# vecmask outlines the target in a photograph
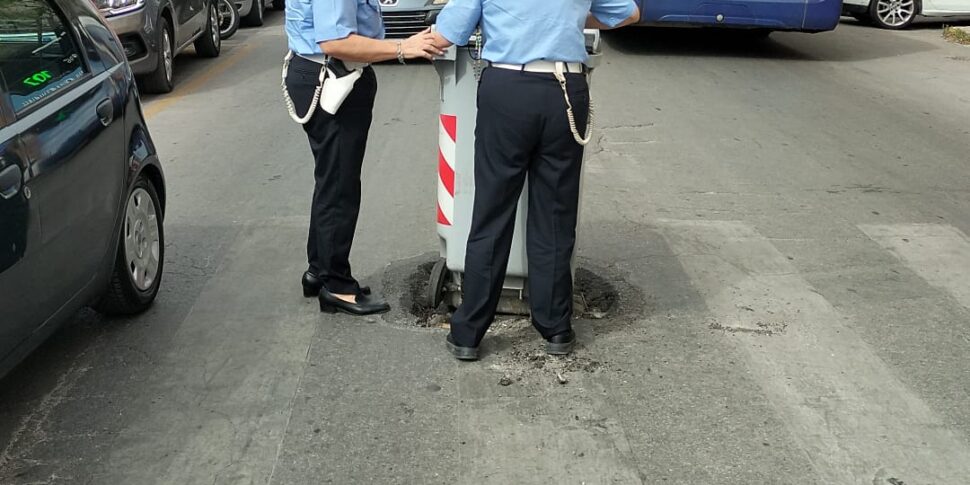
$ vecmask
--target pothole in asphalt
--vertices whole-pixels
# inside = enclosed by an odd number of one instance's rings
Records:
[[[440,327],[441,322],[435,323],[435,315],[447,315],[447,308],[434,309],[430,307],[427,296],[430,279],[431,270],[438,258],[437,253],[427,253],[416,257],[392,263],[387,266],[383,275],[383,284],[385,296],[392,307],[391,311],[384,315],[385,321],[397,325],[412,327]]]
[[[596,357],[582,342],[586,338],[609,333],[622,328],[643,312],[645,300],[640,290],[625,280],[617,271],[603,267],[583,258],[577,258],[574,299],[576,327],[580,335],[580,343],[570,356],[550,356],[544,352],[544,342],[532,326],[527,315],[501,315],[496,318],[483,345],[491,368],[500,372],[500,385],[510,385],[525,380],[537,379],[567,384],[572,373],[593,373],[610,367],[609,363]],[[393,306],[392,311],[384,316],[385,321],[394,325],[411,327],[448,329],[452,310],[444,303],[435,308],[431,307],[428,295],[432,269],[438,258],[438,253],[428,253],[391,264],[384,271],[383,283],[386,296]]]
[[[433,308],[428,295],[432,270],[439,256],[434,253],[428,253],[388,265],[383,276],[385,295],[395,308],[384,317],[387,322],[405,326],[433,328],[446,326],[453,310],[445,302]],[[579,260],[574,282],[574,318],[578,320],[601,320],[628,315],[644,305],[639,291],[615,273],[587,261]],[[497,322],[522,320],[521,316],[498,316]]]

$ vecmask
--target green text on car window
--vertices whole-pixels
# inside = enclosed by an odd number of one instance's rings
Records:
[[[53,75],[47,70],[37,72],[23,80],[23,84],[32,87],[37,87],[42,85],[48,82],[53,79]]]

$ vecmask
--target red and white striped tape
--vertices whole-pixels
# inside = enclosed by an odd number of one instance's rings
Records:
[[[454,219],[455,191],[455,172],[456,138],[457,120],[456,116],[441,114],[439,125],[439,150],[438,173],[437,206],[437,222],[442,225],[451,226]]]

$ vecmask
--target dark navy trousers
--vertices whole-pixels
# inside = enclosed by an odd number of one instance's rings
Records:
[[[483,73],[479,88],[475,149],[475,200],[466,256],[462,303],[452,318],[451,331],[455,342],[462,346],[478,346],[493,321],[503,286],[512,242],[517,202],[525,183],[529,184],[527,226],[528,294],[533,324],[543,337],[548,338],[571,329],[573,286],[571,264],[575,243],[583,148],[574,138],[568,123],[564,95],[554,75],[488,67]],[[579,133],[585,134],[588,116],[589,87],[583,74],[567,74],[567,85]]]
[[[377,82],[373,69],[368,67],[336,114],[331,115],[318,106],[310,107],[315,88],[319,85],[320,64],[294,55],[289,68],[286,84],[298,114],[302,115],[312,108],[316,112],[304,126],[315,161],[314,177],[315,181],[307,243],[308,271],[318,276],[330,292],[341,294],[357,294],[360,286],[352,274],[349,260],[361,202],[361,172],[377,89]]]

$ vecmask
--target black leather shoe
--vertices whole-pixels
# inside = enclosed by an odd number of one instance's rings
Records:
[[[555,335],[547,340],[546,349],[546,353],[552,355],[567,355],[571,353],[576,343],[576,336],[573,330],[569,330],[556,335]]]
[[[459,346],[454,340],[451,334],[449,334],[446,339],[447,346],[452,355],[458,360],[469,361],[474,361],[479,359],[479,347],[467,347]]]
[[[322,280],[312,273],[308,271],[303,274],[302,280],[302,284],[305,298],[318,297],[323,286]],[[360,289],[360,293],[364,295],[371,295],[371,289],[367,286],[362,286]]]
[[[343,300],[326,290],[321,290],[318,297],[321,312],[332,313],[339,311],[349,314],[358,316],[369,315],[384,313],[390,310],[390,305],[381,299],[368,295],[361,294],[357,295],[356,302],[352,303]]]

